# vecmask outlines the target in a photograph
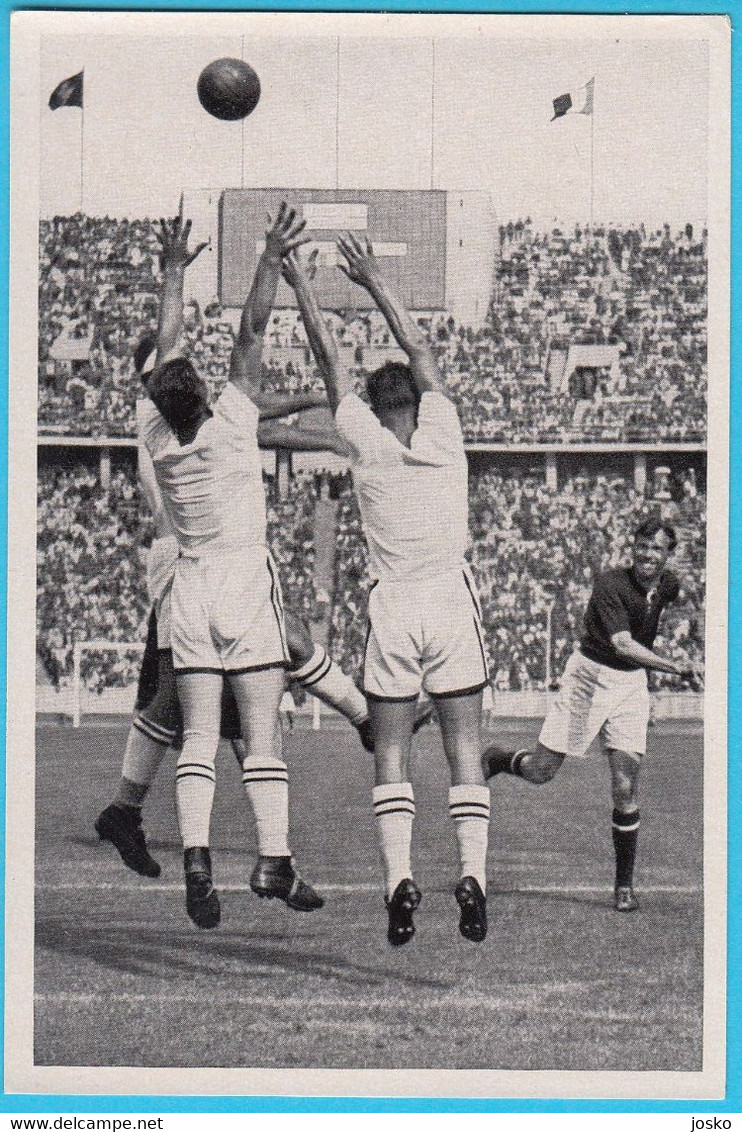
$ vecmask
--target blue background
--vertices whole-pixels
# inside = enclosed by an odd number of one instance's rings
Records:
[[[428,1099],[403,1099],[216,1097],[0,1095],[1,1112],[103,1112],[107,1113],[284,1112],[619,1112],[742,1113],[742,949],[738,925],[742,914],[742,771],[735,759],[742,709],[733,693],[740,671],[734,648],[742,617],[742,605],[733,583],[735,565],[739,564],[742,538],[739,528],[742,488],[734,472],[742,472],[740,465],[740,396],[737,384],[742,340],[738,331],[732,334],[731,407],[729,680],[729,883],[727,1069],[727,1093],[724,1102],[690,1101],[671,1103],[631,1101],[505,1100],[479,1101]],[[739,155],[742,144],[742,55],[733,3],[696,2],[615,2],[591,3],[587,0],[508,3],[438,3],[433,9],[419,2],[353,3],[348,0],[295,3],[273,0],[254,3],[239,10],[398,11],[637,14],[726,14],[732,21],[732,222],[731,321],[736,331],[740,310],[739,254],[741,247]],[[9,24],[13,5],[1,0],[4,19],[0,31],[0,59],[5,80],[0,93],[0,145],[3,157],[0,183],[5,204],[6,223],[0,227],[0,255],[7,268],[9,201]],[[201,2],[78,2],[56,2],[56,10],[98,9],[115,10],[224,10],[228,4]],[[0,475],[7,486],[7,433],[8,399],[6,366],[1,392],[3,412],[0,416]],[[8,287],[1,290],[0,357],[8,358]],[[1,666],[0,735],[5,733],[5,657]],[[0,539],[7,541],[7,503],[4,491],[0,505]],[[0,585],[5,591],[7,575],[5,555],[0,559]],[[0,639],[5,641],[6,609],[0,606]],[[5,777],[0,782],[0,815],[5,809]],[[17,6],[24,9],[42,9],[48,5],[29,3]],[[0,863],[0,891],[4,891],[4,859]]]

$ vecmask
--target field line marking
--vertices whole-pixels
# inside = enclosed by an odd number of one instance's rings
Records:
[[[399,1003],[393,998],[360,998],[352,994],[345,998],[330,996],[281,996],[230,994],[209,997],[209,1004],[216,1006],[265,1007],[275,1011],[277,1007],[305,1012],[313,1007],[325,1010],[347,1009],[367,1011],[390,1010],[398,1013]],[[509,999],[490,996],[462,996],[454,991],[416,1000],[413,1013],[434,1010],[459,1010],[469,1013],[475,1011],[514,1011],[520,1013],[525,1009],[537,1014],[552,1014],[563,1011],[563,1004],[537,1006],[524,995]],[[193,1006],[194,994],[170,995],[153,995],[138,993],[107,994],[98,992],[61,992],[39,992],[33,995],[36,1004],[79,1007],[106,1004],[131,1005],[141,1003],[155,1006],[187,1004]],[[632,1012],[607,1014],[588,1009],[583,1012],[572,1009],[579,1017],[606,1019],[616,1022],[635,1022],[637,1016]]]
[[[84,891],[157,894],[161,893],[184,892],[183,883],[165,883],[135,886],[112,882],[60,882],[48,884],[44,883],[36,885],[36,891]],[[583,894],[604,895],[611,891],[610,885],[580,885],[552,886],[520,884],[512,887],[490,887],[490,893],[492,897],[526,894],[548,895],[553,894]],[[317,890],[328,893],[381,893],[382,884],[324,884],[316,882]],[[703,890],[700,885],[641,885],[638,893],[690,895],[700,894]],[[217,883],[217,889],[227,893],[252,893],[249,884]]]

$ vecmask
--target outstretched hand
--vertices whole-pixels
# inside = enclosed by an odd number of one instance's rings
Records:
[[[173,220],[160,219],[160,228],[156,234],[161,246],[161,266],[164,270],[168,267],[185,268],[189,266],[205,248],[209,245],[210,241],[204,241],[198,244],[193,251],[189,249],[188,244],[192,223],[190,219],[184,221],[183,214],[183,198],[181,195],[178,215]]]
[[[352,233],[348,233],[344,236],[338,238],[337,245],[348,264],[338,263],[340,269],[350,280],[367,289],[380,279],[380,271],[378,263],[374,255],[371,243],[366,236],[362,242]]]
[[[279,261],[305,243],[309,242],[310,237],[302,234],[306,225],[306,220],[297,221],[296,210],[287,206],[286,202],[281,202],[278,214],[275,220],[269,215],[265,239],[266,254],[274,260]]]
[[[692,691],[700,691],[704,685],[704,676],[700,665],[693,663],[688,663],[683,669],[680,674],[682,679],[686,682]]]
[[[296,250],[291,251],[282,260],[282,277],[294,289],[301,278],[311,283],[316,274],[319,249],[314,249],[306,260],[302,259]]]

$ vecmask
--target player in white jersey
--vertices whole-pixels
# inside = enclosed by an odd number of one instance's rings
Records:
[[[220,725],[222,680],[227,676],[235,697],[248,754],[243,764],[243,780],[256,817],[259,858],[249,883],[258,895],[283,898],[290,907],[306,911],[322,906],[323,901],[297,873],[288,844],[288,771],[282,758],[278,712],[288,660],[279,578],[266,544],[266,510],[257,433],[262,398],[261,365],[263,334],[274,302],[283,256],[305,241],[294,212],[282,205],[275,223],[271,221],[232,355],[229,379],[218,400],[210,407],[206,387],[187,359],[163,357],[171,326],[180,326],[184,270],[188,261],[187,240],[173,242],[165,259],[156,369],[147,386],[151,404],[140,420],[141,436],[153,463],[162,497],[180,550],[171,593],[173,662],[184,721],[184,742],[176,774],[177,811],[184,849],[187,912],[199,927],[216,927],[220,918],[219,898],[212,882],[209,833]]]
[[[486,861],[490,800],[480,765],[481,694],[488,681],[479,604],[464,556],[467,534],[467,463],[457,410],[446,394],[430,347],[382,275],[369,245],[349,236],[339,242],[349,278],[369,290],[410,364],[388,363],[367,378],[368,406],[353,392],[353,380],[340,363],[335,341],[321,314],[306,271],[297,254],[289,255],[283,272],[295,290],[313,352],[326,385],[338,429],[350,445],[354,484],[368,544],[372,579],[363,681],[375,734],[376,784],[372,793],[384,862],[389,943],[401,946],[414,935],[413,913],[422,898],[412,878],[410,851],[415,805],[409,774],[410,747],[418,695],[423,688],[436,704],[451,775],[449,810],[455,825],[461,860],[461,878],[454,892],[460,907],[460,932],[476,943],[486,938]]]
[[[138,474],[140,490],[154,521],[154,536],[147,558],[147,581],[151,612],[146,644],[141,666],[134,717],[126,743],[121,774],[115,795],[96,819],[95,827],[101,839],[112,842],[127,866],[142,876],[159,877],[160,865],[149,853],[142,825],[142,806],[169,746],[182,745],[182,724],[172,660],[170,624],[170,593],[179,552],[175,535],[158,487],[152,461],[142,442],[138,447]],[[291,609],[284,610],[284,622],[290,661],[289,678],[346,718],[354,726],[365,749],[373,752],[373,736],[365,696],[322,648],[312,640],[309,629]],[[334,428],[303,428],[277,423],[272,418],[327,404],[324,394],[284,395],[263,390],[258,438],[260,447],[337,452],[347,456],[347,446]],[[221,737],[231,742],[241,767],[246,753],[240,734],[239,714],[228,682],[223,683]],[[155,365],[158,341],[154,335],[145,336],[134,351],[134,367],[146,387]],[[166,255],[173,244],[187,245],[188,227],[182,217],[182,198],[180,214],[171,222],[163,222],[159,236]],[[161,348],[167,354],[181,346],[182,316],[180,326],[164,327],[166,337]],[[428,707],[417,716],[416,728],[428,719],[432,709]],[[189,255],[190,263],[205,248],[203,244]]]

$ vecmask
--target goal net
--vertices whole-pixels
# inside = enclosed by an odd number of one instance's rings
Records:
[[[72,682],[66,697],[55,694],[53,703],[40,702],[37,689],[37,708],[71,716],[73,727],[78,728],[85,717],[93,715],[128,715],[133,711],[136,694],[136,679],[130,664],[125,667],[130,677],[125,683],[92,689],[87,684],[85,659],[97,654],[101,656],[113,654],[122,659],[140,657],[144,650],[144,644],[96,639],[75,642],[73,649],[73,665]],[[297,705],[287,689],[281,704],[281,713],[290,721],[297,715],[311,718],[312,729],[317,730],[321,727],[321,716],[331,710],[323,707],[315,697],[307,696],[304,703]]]

